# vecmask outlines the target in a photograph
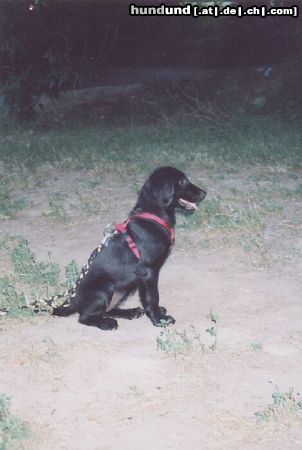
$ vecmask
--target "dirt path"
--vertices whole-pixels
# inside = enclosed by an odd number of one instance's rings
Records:
[[[14,412],[28,423],[32,433],[23,448],[33,450],[108,450],[229,449],[302,449],[301,419],[292,412],[282,409],[280,419],[257,424],[254,413],[266,409],[276,385],[283,393],[293,386],[296,393],[302,392],[301,376],[302,348],[301,262],[271,265],[255,264],[241,250],[223,247],[195,248],[179,233],[179,241],[161,274],[160,286],[161,302],[178,321],[172,330],[186,330],[195,349],[173,357],[157,349],[156,342],[161,330],[153,327],[145,316],[130,322],[120,320],[118,331],[104,332],[79,325],[76,316],[67,318],[39,317],[21,320],[6,319],[1,321],[0,361],[1,365],[0,390],[12,396]],[[39,258],[45,258],[50,249],[54,260],[63,264],[73,258],[84,264],[109,214],[105,207],[101,224],[98,217],[79,214],[66,223],[57,223],[41,214],[45,207],[45,194],[53,190],[50,181],[48,187],[31,193],[34,203],[16,218],[3,223],[6,231],[27,237]],[[119,181],[101,185],[103,199],[111,197],[106,208],[126,214],[136,197],[131,186],[126,188],[124,204],[118,204]],[[218,314],[217,350],[208,349],[214,340],[205,330],[211,326],[210,310]],[[67,193],[68,180],[61,178],[55,182]],[[300,239],[295,235],[292,245],[298,245]],[[138,302],[136,295],[129,303],[135,306]],[[200,342],[193,337],[200,333]],[[206,184],[211,187],[210,176]]]

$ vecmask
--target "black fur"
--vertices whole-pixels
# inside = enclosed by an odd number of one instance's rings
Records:
[[[142,257],[138,260],[128,246],[125,237],[121,234],[114,237],[93,260],[85,277],[79,284],[69,306],[54,309],[53,314],[63,316],[78,312],[80,323],[106,330],[117,328],[118,324],[114,317],[120,317],[128,319],[139,317],[145,312],[155,326],[161,326],[163,319],[167,325],[175,322],[174,318],[166,313],[166,309],[159,306],[158,278],[160,270],[169,254],[171,244],[169,232],[160,224],[150,221],[138,219],[133,219],[128,226],[128,233],[136,244]],[[171,226],[175,226],[175,207],[185,208],[179,204],[179,198],[198,205],[205,197],[206,192],[192,184],[183,172],[171,167],[161,167],[154,171],[142,187],[136,204],[130,215],[140,212],[148,212],[156,215],[168,222]],[[129,295],[133,294],[137,289],[143,308],[119,309],[118,305],[125,301]]]

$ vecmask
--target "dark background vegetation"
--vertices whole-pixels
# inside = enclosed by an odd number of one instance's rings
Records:
[[[266,150],[266,158],[273,150],[263,143],[265,139],[271,144],[268,136],[283,128],[288,132],[291,126],[292,151],[296,154],[300,141],[297,137],[301,119],[302,79],[301,19],[289,17],[227,17],[223,18],[161,17],[130,17],[128,1],[111,1],[3,0],[0,5],[0,53],[1,57],[0,88],[1,121],[7,133],[7,126],[24,124],[48,130],[91,125],[108,128],[133,125],[157,128],[159,134],[164,128],[178,131],[186,125],[194,128],[189,134],[199,140],[196,130],[204,137],[225,139],[234,133],[234,129],[250,138],[256,131]],[[90,101],[79,103],[75,109],[67,100],[63,109],[54,109],[49,113],[47,98],[59,99],[64,92],[107,85],[126,85],[140,83],[141,88],[133,94],[90,95]],[[293,3],[267,0],[255,3],[278,6]],[[2,153],[11,155],[10,143],[6,142]],[[176,5],[179,3],[168,0],[166,5]],[[242,2],[245,7],[255,2]],[[146,0],[138,5],[149,5]],[[181,132],[188,135],[187,129]]]
[[[216,68],[219,76],[219,70],[250,66],[271,66],[286,61],[285,76],[294,62],[301,58],[301,19],[282,17],[268,17],[264,19],[257,17],[242,18],[230,17],[218,19],[208,18],[197,19],[189,17],[131,17],[128,12],[128,2],[119,0],[113,1],[73,1],[41,0],[23,1],[1,1],[1,48],[1,91],[6,103],[28,114],[31,108],[32,96],[41,94],[58,95],[60,90],[97,86],[101,81],[102,72],[107,68],[118,67],[143,67],[158,66],[208,68]],[[287,79],[288,84],[302,78],[297,75],[296,80]],[[301,88],[293,85],[294,95]],[[167,5],[178,4],[168,0]],[[143,5],[149,3],[145,1],[137,3]],[[161,4],[160,0],[151,4]],[[269,6],[272,2],[262,2]],[[249,2],[242,2],[247,6]]]

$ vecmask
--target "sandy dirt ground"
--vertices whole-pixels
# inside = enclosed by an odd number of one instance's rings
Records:
[[[189,330],[193,326],[204,346],[173,357],[157,349],[156,340],[161,330],[152,326],[146,316],[132,321],[119,320],[119,329],[113,332],[105,332],[78,324],[76,315],[65,318],[39,316],[29,319],[0,319],[0,391],[12,396],[12,410],[30,427],[31,437],[15,447],[31,450],[133,450],[282,449],[302,449],[301,415],[283,409],[278,420],[257,423],[255,413],[264,410],[271,402],[276,385],[283,393],[293,386],[298,398],[302,388],[301,369],[302,365],[301,196],[281,196],[279,186],[293,188],[286,171],[280,170],[274,196],[283,208],[281,212],[269,214],[263,229],[263,236],[270,252],[261,257],[254,252],[247,253],[239,246],[220,245],[219,240],[199,230],[177,231],[175,248],[161,273],[160,282],[161,302],[176,319],[176,325],[169,330]],[[26,189],[16,184],[15,196],[26,191],[28,205],[14,219],[2,220],[2,231],[25,237],[39,259],[47,259],[48,251],[62,267],[73,258],[83,265],[100,238],[101,232],[108,223],[123,220],[135,201],[137,188],[145,176],[136,177],[127,171],[100,176],[93,171],[63,171],[46,168],[38,175],[28,176]],[[243,192],[254,187],[253,170],[222,177],[220,172],[193,173],[192,178],[209,190],[208,200],[218,193],[222,195],[222,204],[230,199],[235,188]],[[48,206],[49,194],[59,191],[64,193],[64,208],[68,219],[60,222],[51,215]],[[218,314],[217,349],[211,350],[212,337],[205,331],[211,325],[209,314],[211,310]],[[276,182],[269,172],[260,177],[265,188]],[[75,198],[75,180],[81,188],[81,200]],[[136,294],[127,305],[137,306],[139,302]],[[98,184],[92,189],[88,182],[98,179]],[[4,272],[10,268],[3,259],[2,267]],[[86,203],[95,200],[90,209]],[[264,198],[268,190],[262,190]]]

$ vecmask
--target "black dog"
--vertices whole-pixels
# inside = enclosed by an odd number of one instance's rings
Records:
[[[136,204],[127,221],[117,226],[115,232],[109,241],[93,259],[85,275],[80,276],[73,294],[68,304],[53,309],[53,315],[66,316],[78,311],[80,323],[106,330],[117,329],[118,323],[113,317],[132,319],[141,316],[145,312],[155,326],[167,325],[175,322],[174,318],[166,313],[166,309],[159,306],[158,278],[160,270],[169,254],[171,245],[174,239],[175,211],[176,207],[195,212],[197,205],[206,197],[206,192],[192,184],[184,173],[172,167],[162,167],[155,170],[147,180],[141,190]],[[121,309],[117,307],[138,289],[143,308]]]

